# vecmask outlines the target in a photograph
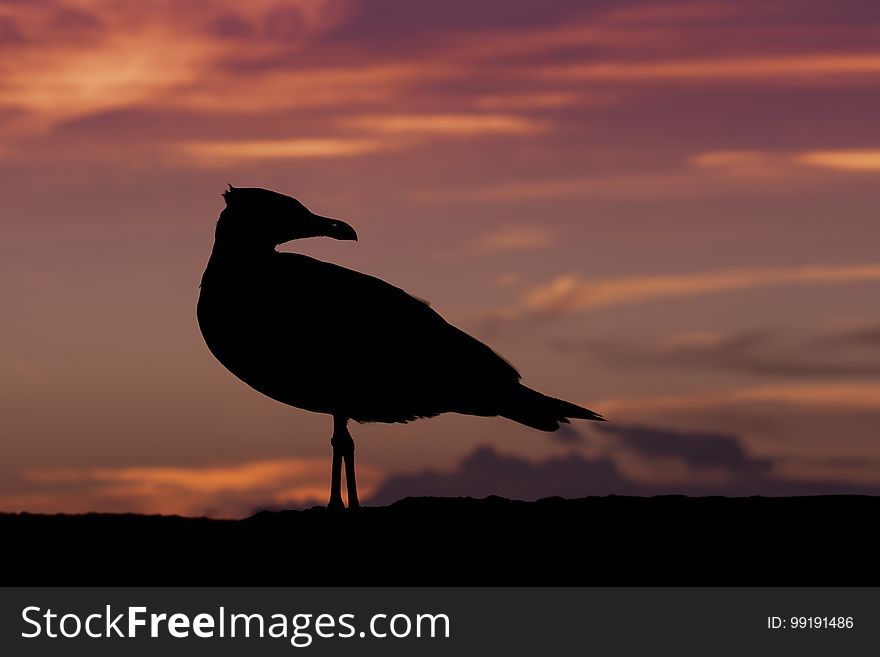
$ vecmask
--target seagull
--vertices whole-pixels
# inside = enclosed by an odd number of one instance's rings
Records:
[[[579,405],[544,395],[521,384],[518,371],[489,347],[446,321],[424,301],[378,278],[296,253],[278,252],[275,247],[293,240],[320,236],[357,241],[355,229],[343,221],[314,214],[295,198],[262,188],[235,188],[230,185],[223,195],[225,206],[217,222],[212,253],[201,281],[197,312],[199,327],[209,350],[226,369],[251,387],[280,403],[333,417],[331,485],[328,509],[345,509],[341,493],[342,468],[344,463],[349,509],[358,508],[353,439],[348,428],[349,419],[358,422],[404,423],[449,412],[479,416],[502,416],[542,431],[555,431],[570,418],[603,421],[604,417]]]

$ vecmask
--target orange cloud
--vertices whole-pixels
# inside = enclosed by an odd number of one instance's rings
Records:
[[[544,180],[527,180],[498,184],[460,192],[464,197],[492,201],[560,199],[659,199],[704,197],[761,185],[765,191],[774,192],[788,191],[789,184],[800,181],[809,174],[793,167],[794,154],[751,150],[746,151],[718,151],[699,153],[690,157],[682,169],[656,172],[605,174],[590,176]]]
[[[588,281],[575,274],[563,275],[545,285],[534,288],[524,297],[523,306],[526,312],[543,316],[562,315],[594,308],[646,302],[660,299],[689,297],[730,291],[795,284],[837,284],[880,280],[880,264],[857,265],[724,269],[683,274],[636,276]]]
[[[680,31],[666,25],[656,26],[640,26],[635,30],[632,25],[619,25],[599,19],[586,24],[574,24],[527,30],[496,30],[469,38],[459,39],[450,50],[450,56],[462,60],[479,59],[493,59],[536,54],[576,48],[605,48],[626,50],[667,41]]]
[[[842,76],[873,76],[880,72],[880,54],[809,54],[750,57],[701,58],[661,61],[641,61],[631,62],[615,61],[547,67],[536,71],[537,77],[551,79],[625,81],[687,81],[788,79],[802,81],[837,81]]]
[[[108,468],[45,468],[28,470],[22,473],[25,480],[32,484],[78,490],[75,496],[56,495],[40,492],[25,495],[19,499],[0,496],[0,508],[19,511],[17,505],[26,502],[28,511],[60,512],[113,511],[119,508],[135,509],[142,513],[172,513],[186,515],[210,515],[218,517],[241,517],[262,506],[295,506],[324,499],[328,494],[329,478],[329,459],[299,459],[289,458],[248,462],[224,466],[190,467],[130,467]],[[359,490],[368,498],[378,483],[380,472],[368,465],[359,465]]]
[[[634,412],[683,411],[714,407],[732,404],[757,402],[761,403],[857,410],[862,409],[880,409],[880,385],[868,383],[837,383],[833,385],[797,384],[764,386],[709,393],[690,393],[685,395],[607,399],[593,402],[596,407],[600,407],[610,415]]]
[[[356,156],[389,148],[391,145],[370,139],[311,138],[309,139],[297,139],[185,142],[176,146],[175,150],[191,158],[195,163],[203,166],[224,165],[231,161],[347,157]]]
[[[799,164],[815,167],[854,172],[865,171],[880,171],[880,150],[830,150],[826,151],[813,151],[800,154],[796,160]]]
[[[157,101],[173,107],[181,89],[200,86],[223,56],[242,47],[241,43],[220,33],[223,21],[236,21],[242,30],[253,30],[256,34],[246,43],[248,53],[254,56],[290,51],[334,27],[345,16],[344,3],[339,0],[292,0],[282,5],[272,0],[257,0],[243,4],[224,0],[208,0],[190,8],[183,3],[118,3],[105,0],[69,0],[64,3],[16,3],[14,7],[0,8],[0,16],[12,21],[23,37],[7,47],[7,56],[0,58],[0,104],[27,111],[32,127],[43,128],[66,119],[91,113]],[[239,94],[230,94],[227,87],[225,95],[232,101]],[[223,98],[214,94],[215,106]]]
[[[610,174],[545,180],[524,180],[443,193],[479,200],[495,201],[561,199],[643,199],[656,201],[665,199],[698,198],[759,189],[762,193],[785,194],[805,184],[831,186],[835,184],[835,179],[817,169],[833,170],[842,174],[875,171],[880,170],[880,150],[789,151],[753,150],[724,150],[700,152],[689,157],[681,168],[664,171]]]
[[[543,130],[547,123],[519,116],[499,114],[443,114],[411,115],[401,114],[399,115],[383,115],[365,116],[349,121],[351,125],[378,132],[395,133],[458,135],[513,134],[530,134]]]
[[[194,164],[205,166],[224,165],[231,161],[349,157],[416,145],[421,138],[444,135],[471,136],[484,136],[494,134],[529,134],[543,129],[546,124],[517,116],[490,114],[450,114],[402,115],[368,115],[343,121],[349,128],[359,128],[358,134],[315,138],[301,138],[283,139],[186,141],[172,146],[174,151],[190,158]]]
[[[235,113],[268,113],[282,110],[327,107],[348,111],[352,108],[372,107],[381,108],[396,99],[404,99],[409,85],[454,78],[462,73],[456,65],[444,63],[373,63],[367,60],[354,62],[347,66],[296,67],[247,71],[246,76],[214,67],[207,68],[194,83],[170,91],[156,99],[167,106],[214,114]],[[242,86],[244,93],[230,93],[230,87]]]

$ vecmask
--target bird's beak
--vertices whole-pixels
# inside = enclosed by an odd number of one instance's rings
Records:
[[[316,215],[312,215],[318,224],[317,227],[316,236],[325,236],[340,240],[348,240],[357,241],[358,237],[354,228],[345,222],[340,220]]]

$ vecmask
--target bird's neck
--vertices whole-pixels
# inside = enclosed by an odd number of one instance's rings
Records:
[[[221,238],[217,237],[214,242],[211,259],[238,261],[258,260],[272,257],[277,252],[273,243],[261,242],[245,239],[232,239],[228,237]]]
[[[259,248],[240,243],[231,243],[224,240],[216,240],[209,260],[201,281],[200,286],[204,290],[206,284],[210,286],[218,284],[225,286],[231,281],[243,282],[254,276],[259,276],[274,260],[279,254],[272,248]]]

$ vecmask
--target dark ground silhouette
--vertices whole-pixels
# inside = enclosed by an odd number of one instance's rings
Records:
[[[554,431],[571,418],[602,420],[601,416],[576,404],[550,397],[522,385],[518,371],[486,345],[446,322],[429,304],[380,279],[302,255],[276,252],[276,246],[297,239],[324,236],[340,240],[358,240],[355,230],[344,221],[317,216],[292,197],[259,188],[230,188],[217,224],[214,247],[202,280],[197,314],[201,332],[211,352],[230,371],[254,389],[285,404],[334,417],[330,508],[342,509],[341,474],[344,463],[350,506],[358,507],[354,462],[354,441],[346,426],[350,419],[362,422],[405,422],[449,412],[483,416],[502,416],[543,431]]]
[[[551,498],[529,503],[497,498],[408,498],[386,507],[365,507],[358,511],[331,512],[320,506],[306,511],[263,512],[241,521],[110,514],[64,515],[0,514],[5,558],[5,585],[733,585],[880,585],[874,526],[880,510],[880,497],[852,496],[765,498],[609,497],[573,499]]]

